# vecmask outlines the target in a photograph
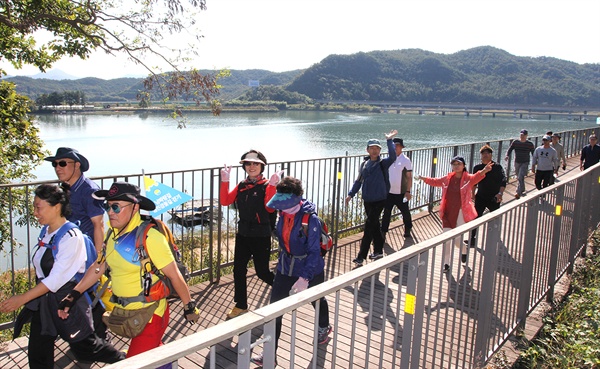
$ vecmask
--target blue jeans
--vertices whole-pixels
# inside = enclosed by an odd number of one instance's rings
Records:
[[[528,162],[524,163],[521,163],[515,162],[515,172],[517,176],[518,181],[518,185],[516,191],[516,192],[519,196],[523,194],[525,191],[525,177],[527,174],[529,168],[529,164]]]

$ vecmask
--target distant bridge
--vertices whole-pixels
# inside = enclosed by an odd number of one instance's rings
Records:
[[[446,102],[442,103],[430,102],[384,101],[352,100],[314,100],[319,103],[327,103],[351,105],[371,105],[381,107],[384,112],[395,112],[398,114],[405,112],[415,112],[423,115],[427,114],[444,115],[449,112],[454,115],[459,114],[463,114],[468,117],[472,115],[489,116],[503,115],[504,116],[512,114],[514,118],[528,119],[534,116],[547,115],[549,120],[554,116],[566,117],[570,120],[595,120],[600,113],[600,106],[594,107],[571,107],[536,105],[496,104],[484,103],[480,104],[474,103],[459,103]]]

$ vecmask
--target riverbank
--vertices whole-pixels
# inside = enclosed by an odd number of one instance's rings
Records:
[[[318,104],[306,105],[266,104],[255,103],[241,106],[224,104],[221,109],[221,114],[232,113],[277,113],[283,111],[306,111],[352,113],[394,114],[405,115],[457,116],[472,117],[508,117],[518,119],[564,119],[576,121],[595,121],[600,115],[600,107],[596,110],[586,110],[574,108],[565,108],[561,110],[555,107],[545,110],[538,107],[521,107],[512,109],[500,108],[456,107],[421,107],[381,106],[365,104]],[[105,104],[89,108],[75,108],[61,107],[57,109],[47,109],[34,111],[35,114],[95,114],[99,115],[128,114],[148,115],[153,114],[172,114],[176,111],[183,114],[212,114],[210,107],[203,105],[199,106],[193,105],[176,105],[154,106],[143,109],[135,104]]]

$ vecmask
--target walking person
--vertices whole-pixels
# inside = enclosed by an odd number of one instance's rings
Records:
[[[516,176],[517,176],[518,184],[515,197],[517,199],[526,194],[525,182],[525,178],[529,169],[530,157],[533,154],[535,147],[531,141],[527,139],[528,135],[528,131],[524,129],[520,131],[519,140],[512,141],[504,161],[508,161],[510,156],[513,151],[515,152],[515,159],[514,163]]]
[[[238,225],[235,239],[234,262],[234,297],[235,305],[227,315],[228,320],[248,312],[247,287],[247,269],[249,261],[253,259],[257,276],[268,285],[272,285],[274,276],[269,267],[269,263],[271,252],[272,214],[274,210],[266,207],[267,203],[276,192],[275,185],[279,179],[277,173],[272,176],[272,184],[262,176],[268,159],[260,152],[253,149],[243,154],[240,161],[247,175],[247,177],[229,192],[229,180],[231,167],[225,166],[221,171],[220,202],[221,206],[228,206],[235,203],[238,211]]]
[[[504,169],[500,164],[492,161],[493,149],[488,145],[483,145],[480,150],[481,163],[474,166],[473,171],[475,173],[485,168],[487,164],[492,163],[491,171],[485,175],[485,177],[473,187],[472,193],[475,200],[475,209],[477,213],[477,217],[481,217],[484,213],[486,209],[491,212],[500,208],[507,181]],[[477,229],[474,229],[471,234],[470,247],[475,247],[476,241]]]
[[[102,206],[102,201],[94,199],[92,195],[94,192],[100,189],[98,185],[85,176],[83,173],[88,171],[90,166],[88,159],[75,149],[67,147],[59,147],[54,156],[47,157],[43,160],[51,162],[59,181],[66,183],[70,185],[70,204],[72,211],[67,220],[78,225],[82,232],[90,237],[94,242],[97,252],[100,253],[102,249],[104,240],[104,209]],[[105,311],[105,307],[100,299],[93,307],[92,311],[95,330],[99,337],[110,340],[110,335],[105,324],[102,321],[102,317]]]
[[[404,143],[402,138],[396,138],[392,138],[395,146],[396,159],[389,169],[389,176],[390,188],[387,197],[383,213],[381,224],[381,230],[385,241],[387,232],[389,231],[389,226],[393,207],[396,206],[400,211],[402,215],[404,226],[404,238],[411,237],[412,223],[412,219],[409,206],[409,202],[412,197],[411,193],[412,187],[412,162],[407,156],[403,154]]]
[[[170,310],[167,298],[164,294],[153,295],[151,287],[160,282],[156,273],[142,273],[142,262],[151,264],[167,278],[171,281],[173,288],[183,303],[183,314],[186,321],[193,324],[199,320],[199,313],[191,296],[187,285],[178,268],[166,238],[158,229],[152,228],[148,229],[144,248],[147,249],[148,259],[141,259],[136,242],[139,228],[144,223],[139,210],[153,211],[156,205],[149,199],[141,195],[139,187],[126,182],[114,182],[108,190],[99,190],[94,193],[95,198],[104,201],[111,228],[99,261],[90,267],[83,278],[63,300],[59,306],[58,315],[62,318],[68,318],[71,313],[72,306],[78,302],[82,293],[92,286],[110,266],[111,286],[113,294],[110,300],[116,304],[111,314],[115,314],[117,309],[143,329],[135,334],[124,336],[131,338],[127,352],[127,359],[162,345],[162,338],[168,326]],[[131,326],[123,325],[121,330],[127,332]],[[166,369],[172,367],[170,363],[160,367]],[[139,325],[140,320],[146,324]]]
[[[285,177],[276,186],[277,192],[267,204],[269,208],[279,210],[280,214],[276,229],[276,233],[280,248],[279,256],[271,293],[270,304],[324,282],[325,278],[324,269],[324,260],[321,254],[321,225],[316,213],[316,206],[308,200],[303,198],[304,191],[300,180],[292,177]],[[329,312],[327,300],[323,297],[319,301],[318,320],[318,329],[316,333],[317,344],[323,344],[329,341],[329,334],[332,330],[329,320]],[[275,352],[277,349],[282,327],[282,316],[276,318]],[[252,362],[260,366],[263,365],[264,358],[262,353],[251,358]],[[303,224],[304,214],[310,214],[307,226]],[[316,301],[311,304],[316,308]]]
[[[557,133],[553,133],[551,136],[551,140],[550,146],[556,151],[558,159],[559,159],[559,168],[562,164],[562,170],[566,170],[567,161],[563,145],[560,142],[561,136]],[[558,180],[556,176],[553,176],[552,184]],[[558,172],[558,168],[554,168],[557,170]]]
[[[45,234],[41,235],[32,259],[36,278],[36,285],[25,293],[16,295],[0,303],[0,312],[11,312],[25,305],[15,323],[15,337],[19,336],[24,323],[31,321],[28,351],[29,367],[33,369],[45,369],[54,367],[54,343],[58,335],[67,341],[77,360],[86,363],[99,362],[114,363],[125,358],[125,354],[117,350],[103,339],[94,334],[90,304],[86,298],[81,299],[71,306],[71,317],[64,320],[58,319],[57,310],[60,302],[77,284],[76,276],[85,273],[87,256],[84,237],[80,229],[66,221],[71,214],[68,185],[64,183],[60,186],[45,184],[36,187],[34,201],[34,215],[41,225],[47,226]],[[72,227],[58,240],[54,239],[62,227]]]
[[[68,220],[78,225],[82,232],[90,237],[94,241],[98,254],[101,250],[104,239],[104,210],[102,206],[102,201],[97,200],[92,197],[93,193],[100,189],[96,183],[87,178],[83,173],[89,170],[89,161],[80,153],[75,149],[67,147],[59,147],[54,156],[47,157],[43,160],[51,162],[59,181],[69,183],[71,196],[70,201],[72,212]]]
[[[472,200],[472,189],[479,182],[492,170],[493,163],[491,161],[485,165],[483,169],[473,174],[468,173],[465,166],[465,159],[461,156],[456,156],[451,160],[452,170],[448,175],[436,178],[424,177],[416,178],[429,185],[437,187],[442,187],[442,196],[440,208],[440,217],[442,221],[443,233],[464,224],[476,218],[477,214]],[[443,273],[449,272],[451,263],[452,243],[449,241],[444,244],[443,261]],[[467,259],[467,246],[462,243],[462,236],[458,236],[452,242],[454,246],[461,249],[461,259],[462,263],[466,263]]]
[[[547,187],[552,184],[553,174],[558,173],[559,161],[556,152],[551,146],[550,148],[551,137],[546,135],[542,139],[542,146],[537,147],[534,152],[531,170],[535,175],[535,185],[538,190]]]
[[[582,150],[580,161],[580,170],[584,170],[596,164],[600,161],[600,145],[598,145],[598,141],[596,135],[592,134],[589,138],[589,144],[585,146]]]
[[[372,260],[376,260],[383,257],[383,249],[384,239],[381,232],[380,217],[384,207],[390,187],[388,176],[390,167],[396,159],[396,154],[394,144],[392,140],[397,133],[396,129],[385,135],[388,148],[389,156],[382,160],[380,156],[381,146],[379,139],[370,139],[367,144],[367,149],[368,156],[361,165],[359,170],[359,174],[345,200],[347,205],[362,187],[362,194],[363,202],[367,218],[365,224],[363,237],[360,246],[360,250],[357,256],[352,262],[357,266],[362,266],[366,258],[369,251],[371,242],[373,241],[373,253],[368,257]]]

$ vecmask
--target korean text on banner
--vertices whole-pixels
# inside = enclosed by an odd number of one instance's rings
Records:
[[[150,177],[144,176],[144,181],[146,197],[152,200],[156,204],[156,209],[149,214],[156,217],[165,212],[192,199],[192,196],[156,181]]]

